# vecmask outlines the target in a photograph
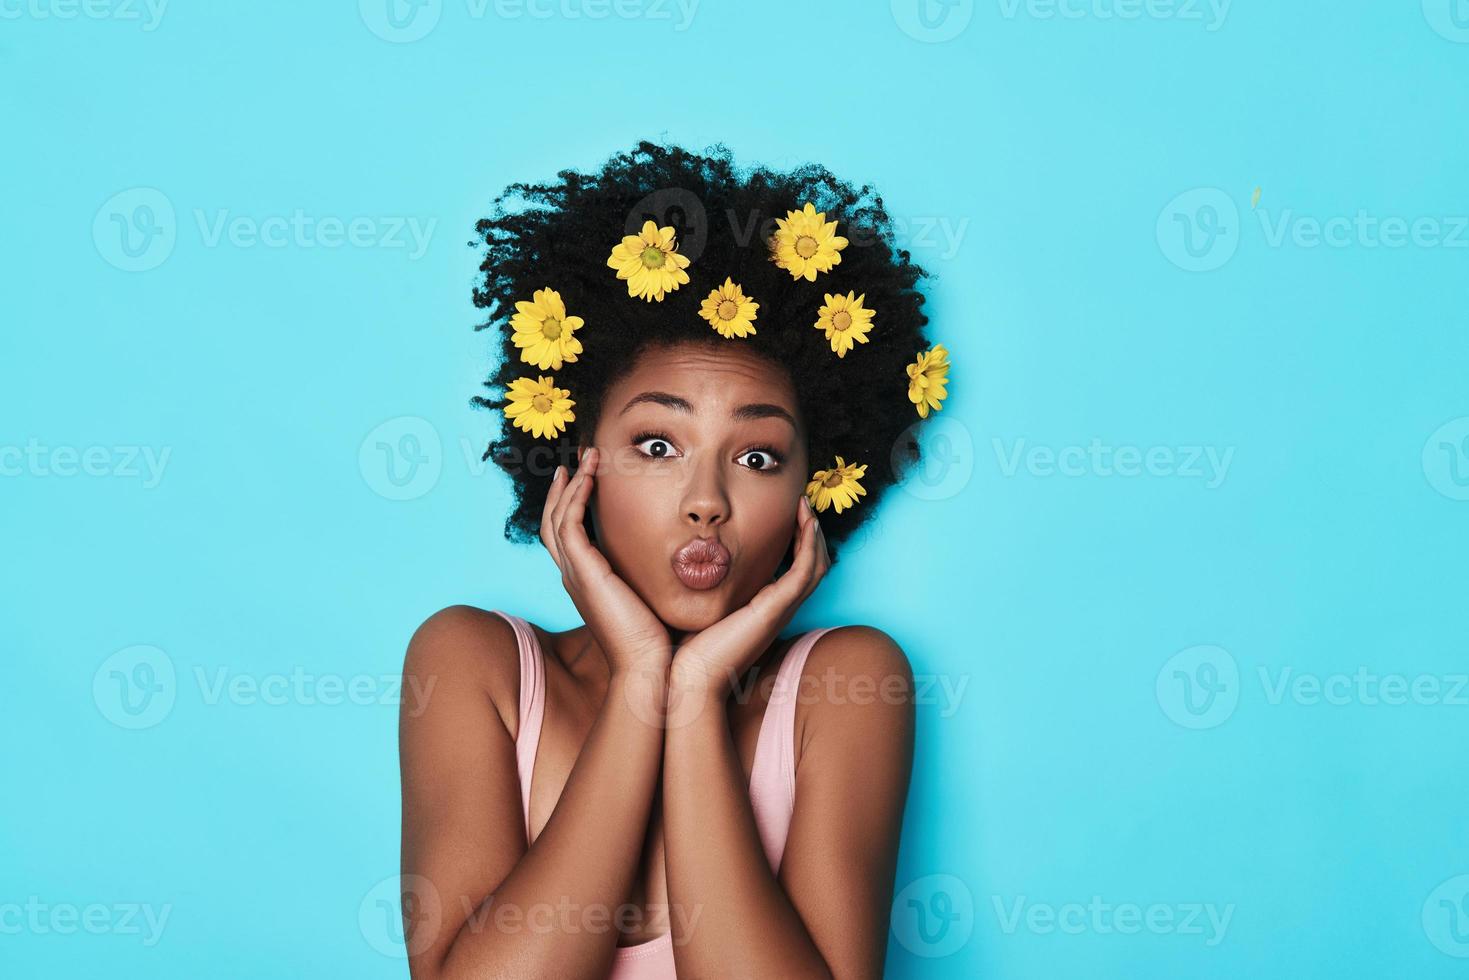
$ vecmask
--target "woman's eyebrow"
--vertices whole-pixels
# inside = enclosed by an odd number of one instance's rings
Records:
[[[645,391],[631,398],[618,414],[623,415],[635,405],[644,402],[662,405],[684,414],[694,414],[693,406],[684,398],[670,393],[659,391]],[[739,407],[730,414],[733,421],[751,421],[771,417],[785,419],[794,429],[797,425],[790,413],[780,406],[769,403],[751,403]]]

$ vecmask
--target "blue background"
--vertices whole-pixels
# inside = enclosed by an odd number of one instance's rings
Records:
[[[1462,975],[1469,947],[1469,790],[1462,776],[1465,560],[1469,537],[1468,232],[1469,10],[1458,0],[1326,3],[1140,4],[1075,0],[1055,17],[1045,3],[774,2],[631,3],[596,19],[576,0],[536,9],[441,0],[394,28],[381,3],[171,3],[156,22],[139,3],[6,0],[0,25],[1,187],[0,465],[6,804],[0,808],[0,972],[8,976],[405,976],[375,901],[393,890],[400,825],[393,692],[407,637],[429,612],[458,601],[511,610],[556,630],[574,623],[549,557],[502,541],[508,488],[477,459],[495,419],[466,405],[489,367],[487,335],[474,333],[472,224],[504,184],[592,166],[643,137],[729,145],[739,158],[789,166],[812,159],[879,189],[932,272],[933,335],[953,352],[952,396],[926,437],[937,463],[892,498],[793,626],[864,622],[891,632],[932,687],[922,708],[888,964],[891,977],[1444,977]],[[275,703],[211,692],[218,678],[264,683],[298,674],[364,684],[366,703],[323,704],[310,686]],[[290,232],[280,245],[210,234],[222,217],[243,230],[298,213],[315,221],[368,219],[359,245]],[[55,909],[102,904],[110,924],[98,935],[58,930]],[[1154,470],[1125,476],[1082,450],[1157,450]],[[127,902],[169,915],[153,946],[119,918]],[[1152,928],[1069,906],[1159,906]],[[1418,241],[1394,246],[1366,227],[1391,217],[1422,226]],[[1420,685],[1399,705],[1362,671]],[[1231,455],[1213,479],[1188,447]],[[1327,685],[1338,704],[1289,685],[1305,674]],[[169,452],[160,480],[128,456]],[[1189,907],[1230,914],[1222,937]],[[1335,220],[1336,244],[1313,243],[1310,226]],[[394,223],[432,228],[422,251]]]

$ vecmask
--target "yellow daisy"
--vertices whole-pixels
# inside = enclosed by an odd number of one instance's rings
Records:
[[[875,311],[865,308],[863,304],[865,293],[857,297],[851,291],[844,296],[837,294],[825,294],[825,304],[819,310],[819,317],[813,327],[824,331],[833,351],[841,358],[857,343],[867,343]]]
[[[841,261],[840,251],[848,245],[848,240],[836,234],[837,224],[836,220],[825,222],[825,212],[816,212],[813,203],[807,202],[801,211],[789,210],[785,219],[777,219],[777,230],[770,241],[771,257],[778,267],[788,270],[793,277],[815,281],[817,274],[827,272]]]
[[[617,278],[627,280],[629,296],[661,301],[664,295],[689,282],[689,275],[684,271],[691,261],[678,253],[673,226],[658,227],[652,220],[646,220],[639,235],[625,237],[612,250],[606,264],[617,271]]]
[[[920,417],[927,418],[930,409],[941,410],[943,401],[947,395],[946,388],[950,363],[947,350],[943,344],[937,344],[929,351],[920,353],[915,363],[908,365],[906,369],[909,378],[908,395],[910,401],[914,403]]]
[[[746,297],[740,286],[727,277],[723,285],[710,292],[703,302],[700,311],[700,316],[707,320],[713,328],[726,338],[740,338],[757,333],[753,323],[760,304]]]
[[[504,415],[517,427],[538,437],[555,438],[575,417],[571,409],[575,402],[569,399],[570,391],[555,387],[553,376],[540,376],[534,381],[527,377],[518,378],[511,382],[508,391],[508,402],[503,408]]]
[[[548,287],[535,291],[534,302],[519,301],[515,305],[517,311],[510,321],[513,331],[512,340],[521,351],[520,356],[522,361],[533,364],[542,370],[562,368],[563,362],[574,362],[583,349],[581,344],[572,334],[585,324],[581,317],[567,316],[562,296],[555,290]]]
[[[846,464],[842,456],[837,456],[835,469],[816,470],[806,488],[806,494],[815,510],[819,512],[826,510],[828,506],[834,506],[837,514],[841,513],[845,508],[854,506],[859,496],[866,494],[866,490],[857,481],[865,475],[866,465]]]

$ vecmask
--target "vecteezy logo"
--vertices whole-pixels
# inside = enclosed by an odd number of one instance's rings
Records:
[[[409,43],[422,39],[436,27],[442,11],[442,0],[359,0],[359,12],[364,23],[370,31],[384,40],[395,43]]]
[[[637,236],[646,220],[653,220],[658,227],[673,226],[677,232],[678,251],[692,262],[698,259],[707,244],[709,225],[706,209],[697,195],[683,188],[663,188],[648,194],[630,209],[625,222],[624,236]]]
[[[94,218],[93,231],[94,244],[103,259],[120,270],[130,272],[146,271],[161,265],[172,253],[176,240],[176,220],[172,203],[161,191],[146,187],[136,187],[115,194],[99,208]]]
[[[1237,663],[1229,652],[1218,646],[1200,645],[1182,650],[1171,657],[1159,671],[1156,680],[1156,697],[1165,715],[1182,727],[1193,729],[1216,728],[1233,714],[1240,698],[1240,681]]]
[[[899,484],[907,492],[920,499],[930,501],[952,498],[964,490],[972,478],[975,462],[973,440],[967,427],[956,419],[931,415],[929,419],[913,424],[900,435],[893,445],[890,462],[894,473],[903,473],[902,467],[909,458],[909,449],[916,441],[920,454],[918,462]]]
[[[1429,437],[1422,450],[1422,467],[1428,482],[1437,492],[1450,499],[1461,501],[1469,500],[1469,417],[1460,417],[1444,424]]]
[[[1460,875],[1443,882],[1429,894],[1422,908],[1422,923],[1424,931],[1430,942],[1443,953],[1456,958],[1469,958],[1469,875]]]
[[[386,499],[400,501],[414,499],[428,493],[437,484],[442,468],[442,446],[438,432],[432,424],[423,418],[412,416],[401,416],[384,422],[369,433],[359,448],[359,467],[364,480],[373,491]]]
[[[375,884],[363,898],[359,906],[359,930],[370,946],[382,955],[397,958],[415,955],[431,945],[442,923],[442,905],[439,894],[432,881],[421,875],[392,875]]]
[[[1199,188],[1178,195],[1160,212],[1156,227],[1157,240],[1163,255],[1180,268],[1192,272],[1207,272],[1221,267],[1233,257],[1239,245],[1241,223],[1237,207],[1228,194],[1218,188]]]
[[[111,722],[125,729],[137,730],[152,727],[166,718],[174,706],[177,691],[175,667],[167,654],[159,648],[146,645],[137,645],[120,650],[108,657],[95,672],[93,682],[93,699],[101,714]]]
[[[934,958],[952,955],[968,942],[974,927],[974,904],[971,892],[960,878],[947,874],[934,874],[917,879],[906,886],[897,895],[891,909],[892,930],[901,945],[916,956]]]
[[[1430,26],[1439,34],[1448,40],[1460,43],[1469,43],[1469,0],[1422,0],[1423,13]]]
[[[973,16],[975,0],[891,0],[891,10],[896,23],[903,32],[916,40],[927,43],[939,43],[953,39],[965,30]]]

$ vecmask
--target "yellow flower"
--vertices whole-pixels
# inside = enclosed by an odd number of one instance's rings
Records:
[[[825,222],[825,212],[817,212],[811,202],[806,202],[802,211],[789,210],[785,219],[777,219],[777,230],[770,242],[771,256],[778,266],[789,271],[793,278],[805,278],[809,281],[815,281],[817,274],[827,272],[841,261],[840,251],[848,245],[848,239],[836,235],[837,221]]]
[[[920,353],[915,363],[908,365],[906,369],[909,378],[908,395],[910,401],[914,403],[920,416],[926,419],[930,409],[941,410],[943,401],[947,396],[946,388],[950,363],[947,351],[943,344],[937,344],[929,351]]]
[[[846,464],[842,456],[837,456],[835,469],[816,470],[806,488],[806,494],[815,510],[819,512],[826,510],[828,506],[834,506],[837,514],[841,513],[845,508],[854,506],[859,496],[866,494],[866,490],[857,481],[865,475],[866,465]]]
[[[575,402],[569,399],[570,391],[555,387],[553,376],[541,376],[534,381],[527,377],[518,378],[511,382],[508,391],[508,402],[503,408],[504,415],[517,427],[538,437],[555,438],[575,417],[571,409]]]
[[[659,228],[652,220],[646,220],[639,235],[625,237],[612,250],[606,264],[617,271],[617,277],[627,281],[629,295],[650,301],[657,300],[661,302],[666,292],[674,291],[682,284],[689,283],[689,276],[684,270],[691,263],[688,258],[678,253],[673,226]]]
[[[824,331],[833,351],[841,358],[857,343],[867,343],[875,311],[863,307],[865,295],[857,296],[850,292],[844,296],[837,294],[825,294],[825,304],[819,309],[819,317],[813,327]]]
[[[707,320],[713,328],[726,338],[740,338],[757,333],[753,324],[759,304],[745,296],[740,286],[727,277],[723,285],[710,292],[703,302],[699,315]]]
[[[521,360],[535,365],[541,369],[560,369],[564,362],[575,362],[583,347],[572,334],[585,324],[581,317],[567,316],[562,298],[556,290],[547,287],[534,292],[534,302],[519,301],[515,304],[517,312],[510,321],[513,331],[512,340],[521,351]]]

